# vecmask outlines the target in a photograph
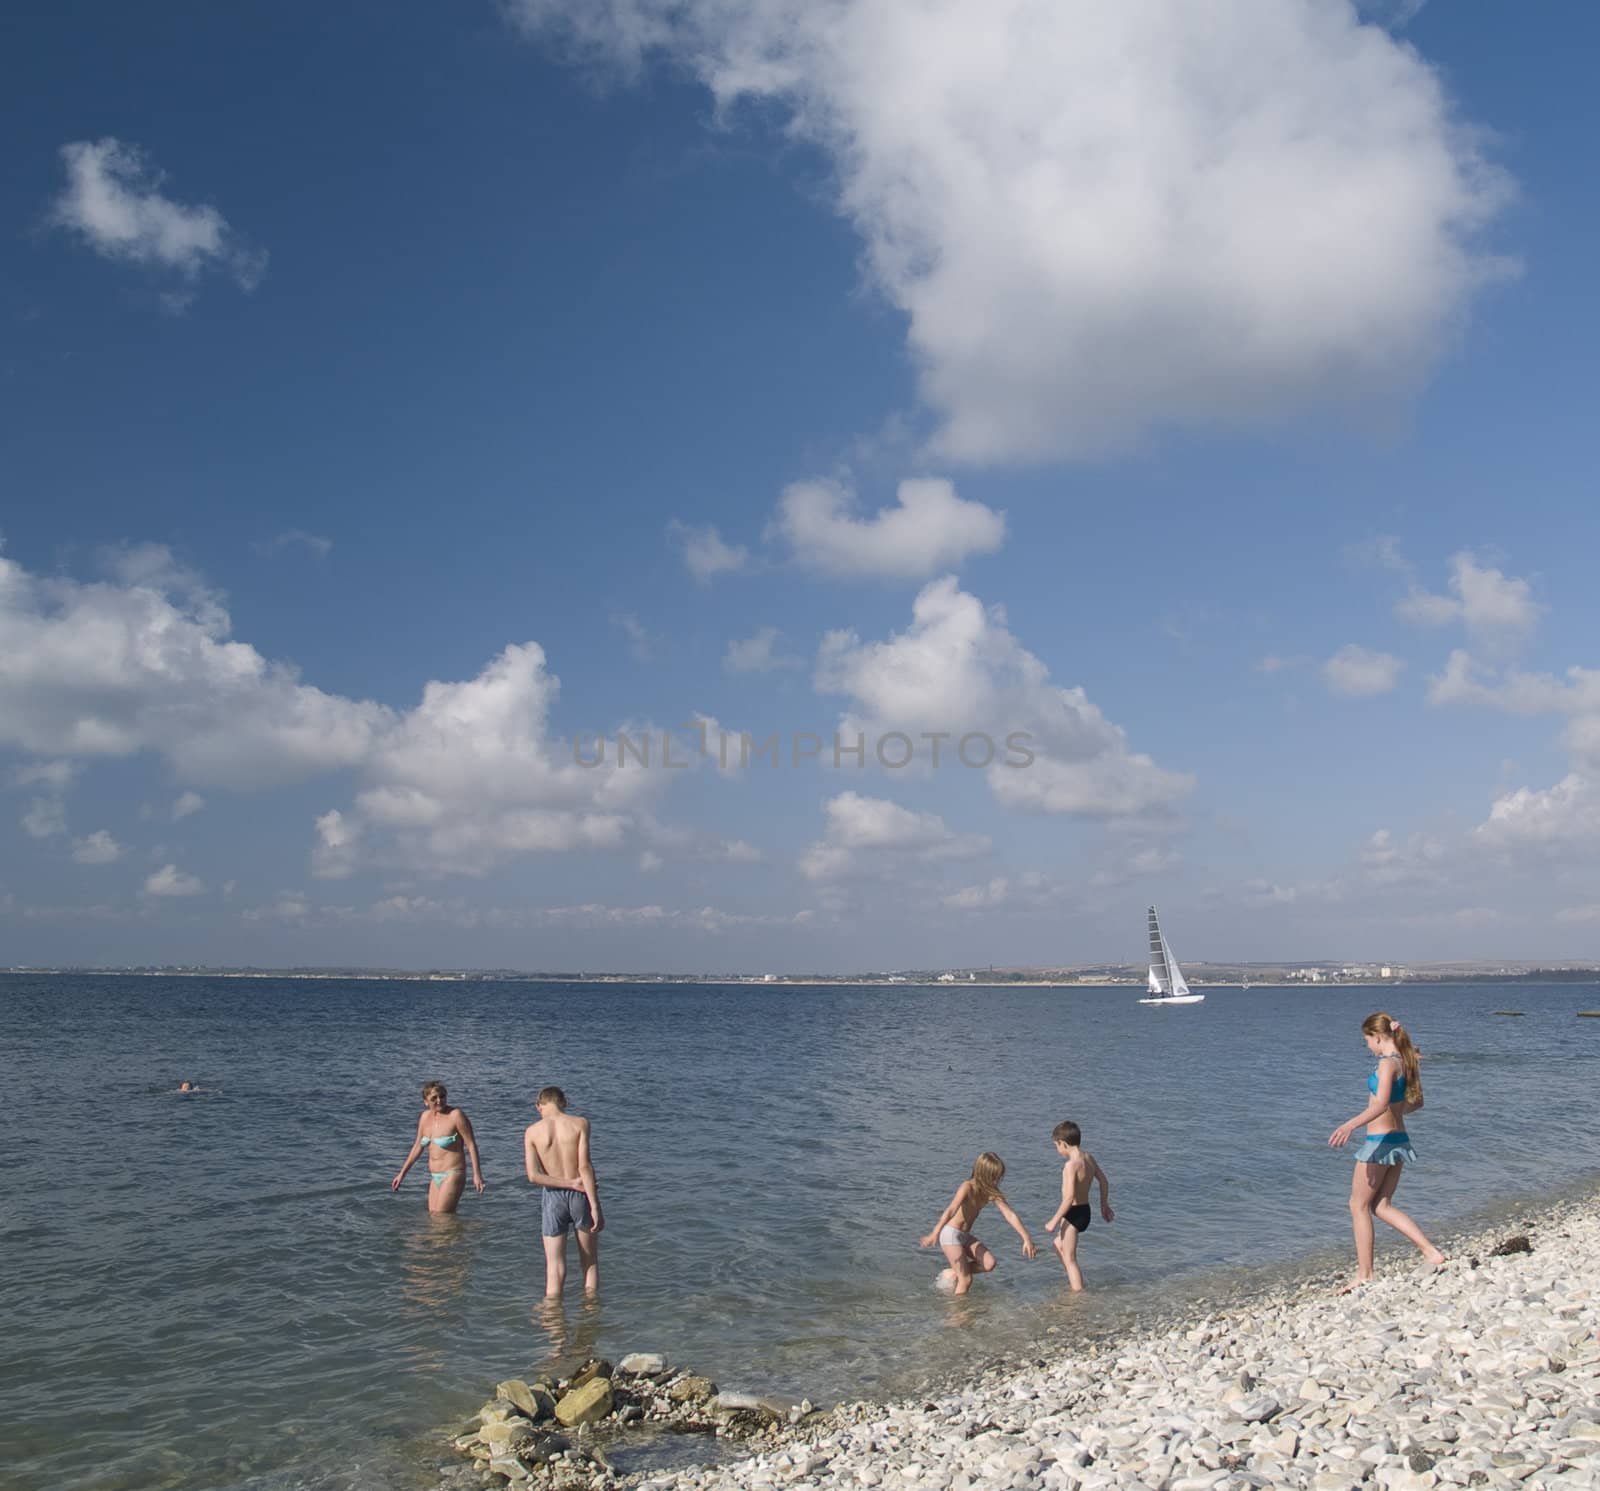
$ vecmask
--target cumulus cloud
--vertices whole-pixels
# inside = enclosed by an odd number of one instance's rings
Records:
[[[175,898],[190,897],[201,894],[205,888],[198,878],[181,872],[173,863],[168,863],[145,880],[143,890],[147,896],[158,898]]]
[[[834,879],[854,871],[879,868],[901,856],[926,861],[968,858],[986,853],[991,846],[988,837],[955,834],[938,814],[915,812],[889,800],[847,791],[826,801],[827,824],[824,837],[805,851],[799,861],[800,872],[813,881]]]
[[[179,821],[202,810],[205,805],[205,798],[194,791],[185,791],[173,803],[171,813],[173,821]]]
[[[659,56],[697,76],[725,115],[741,102],[781,109],[793,136],[821,147],[835,164],[838,208],[863,238],[868,277],[903,316],[924,399],[940,419],[936,448],[958,460],[1025,460],[1106,452],[1166,425],[1256,425],[1324,404],[1381,403],[1418,387],[1449,342],[1482,284],[1508,271],[1480,242],[1511,190],[1455,118],[1439,77],[1418,53],[1342,5],[1313,0],[1188,0],[1181,5],[1064,0],[747,0],[507,0],[524,27],[635,70]]]
[[[206,270],[222,270],[246,291],[255,289],[266,269],[267,253],[243,242],[214,206],[181,204],[162,193],[163,178],[137,147],[109,137],[94,142],[78,141],[61,147],[68,183],[52,205],[51,218],[56,225],[77,235],[103,257],[174,271],[193,282]],[[187,300],[180,295],[174,308]]]
[[[125,757],[152,750],[170,762],[182,780],[247,789],[297,779],[359,763],[392,716],[379,705],[332,695],[300,682],[292,666],[270,662],[250,645],[230,639],[231,622],[220,600],[159,546],[145,545],[109,556],[107,580],[92,583],[36,577],[0,553],[0,744],[49,757]]]
[[[699,584],[706,585],[719,574],[743,572],[751,567],[751,555],[746,547],[727,544],[714,525],[694,526],[675,521],[669,527],[669,531],[679,544],[686,568]]]
[[[123,857],[124,849],[107,830],[100,830],[74,841],[71,857],[75,862],[88,865],[101,865],[113,863]]]
[[[1577,852],[1591,853],[1600,840],[1600,789],[1592,778],[1575,771],[1547,790],[1536,790],[1524,787],[1498,797],[1487,820],[1474,831],[1479,842],[1492,848],[1555,855]]]
[[[43,840],[66,834],[65,805],[57,798],[34,798],[21,816],[21,824],[24,830],[32,839]]]
[[[1006,625],[1003,611],[987,608],[948,575],[927,585],[913,602],[911,626],[882,642],[865,642],[848,630],[828,634],[819,650],[815,681],[820,692],[846,695],[853,706],[840,722],[841,736],[860,731],[876,740],[895,730],[913,738],[941,735],[947,759],[957,753],[964,735],[986,736],[994,743],[995,761],[985,769],[991,791],[1002,804],[1027,812],[1118,818],[1168,810],[1194,787],[1194,777],[1158,766],[1148,755],[1130,751],[1123,730],[1106,719],[1081,688],[1053,684],[1045,663],[1022,647]],[[1006,765],[1025,758],[1004,744],[1013,733],[1025,738],[1032,764]],[[967,758],[981,765],[984,748],[973,744]]]
[[[1405,665],[1400,659],[1388,653],[1369,650],[1356,644],[1347,644],[1322,665],[1322,674],[1327,687],[1334,693],[1351,697],[1369,697],[1393,691]]]
[[[780,632],[776,627],[767,626],[758,629],[750,638],[729,640],[723,658],[723,669],[730,673],[759,673],[804,667],[804,659],[775,651]]]
[[[657,649],[657,640],[633,613],[616,613],[611,616],[611,624],[627,638],[630,657],[637,663],[646,664],[654,659]]]
[[[1514,646],[1534,630],[1545,607],[1534,600],[1528,580],[1505,575],[1501,570],[1479,562],[1472,553],[1463,550],[1450,558],[1449,594],[1433,594],[1414,582],[1408,595],[1395,605],[1396,615],[1417,625],[1436,627],[1457,623],[1493,649]]]
[[[980,503],[958,497],[952,484],[940,478],[901,481],[896,503],[865,519],[854,514],[855,496],[844,487],[829,481],[802,482],[789,486],[782,495],[772,528],[786,541],[796,562],[805,568],[836,578],[925,579],[974,555],[993,552],[1003,545],[1006,528],[1004,515]]]
[[[996,876],[985,882],[967,886],[942,897],[942,903],[946,908],[959,911],[990,909],[1003,905],[1010,895],[1010,882],[1006,877]]]
[[[290,548],[300,549],[312,558],[320,561],[326,559],[334,546],[332,539],[300,529],[288,529],[270,538],[260,541],[255,546],[257,552],[267,556],[275,556]]]

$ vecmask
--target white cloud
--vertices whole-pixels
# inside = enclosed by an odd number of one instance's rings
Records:
[[[173,821],[179,821],[202,810],[205,805],[205,798],[199,794],[192,791],[186,791],[179,796],[172,805],[171,814]]]
[[[75,840],[71,857],[76,862],[88,865],[101,865],[113,863],[123,857],[124,849],[107,830],[99,830],[85,837]]]
[[[986,882],[967,886],[942,898],[942,903],[946,908],[954,910],[969,910],[990,909],[1004,904],[1010,894],[1010,883],[1006,877],[995,877]]]
[[[42,840],[64,835],[67,829],[64,805],[58,798],[40,798],[32,800],[20,819],[22,827],[29,836],[37,840]]]
[[[243,920],[254,922],[276,921],[291,924],[303,923],[309,919],[312,910],[309,900],[303,892],[285,890],[276,901],[262,906],[244,909],[240,914]]]
[[[758,673],[804,667],[804,660],[796,656],[775,652],[776,643],[781,634],[777,628],[765,625],[747,639],[729,641],[723,657],[723,669],[730,673]]]
[[[168,863],[145,880],[143,888],[145,894],[152,897],[165,898],[188,897],[200,894],[205,890],[202,882],[197,878],[179,871],[175,864]]]
[[[668,530],[680,544],[684,563],[695,580],[704,586],[719,574],[743,572],[750,567],[751,557],[747,548],[726,543],[714,525],[690,526],[674,520]]]
[[[213,206],[182,204],[161,193],[162,174],[152,169],[139,148],[108,137],[95,142],[74,142],[61,148],[68,184],[52,206],[52,222],[78,235],[104,257],[176,271],[192,282],[207,269],[223,269],[245,291],[253,290],[266,270],[267,254],[244,243]],[[191,297],[181,294],[172,309],[182,309]]]
[[[187,782],[249,788],[302,778],[361,762],[392,714],[377,704],[343,698],[300,683],[293,667],[270,662],[248,644],[229,639],[231,622],[219,599],[159,546],[145,545],[112,556],[112,578],[93,583],[33,576],[0,553],[0,744],[50,756],[127,757],[148,750],[161,754]]]
[[[980,503],[958,497],[952,484],[939,478],[901,481],[895,506],[882,509],[868,520],[853,515],[854,494],[830,481],[793,483],[782,495],[772,528],[788,543],[795,561],[805,568],[838,578],[925,579],[974,555],[994,552],[1003,545],[1006,528],[1004,515]]]
[[[637,858],[637,867],[643,872],[649,873],[661,869],[664,863],[662,856],[651,850],[643,850]]]
[[[255,546],[258,552],[267,556],[273,556],[289,548],[299,548],[315,560],[325,560],[334,546],[332,539],[300,529],[290,529],[281,532],[269,539],[258,542]]]
[[[1591,854],[1600,843],[1600,789],[1592,778],[1575,771],[1547,790],[1520,788],[1496,798],[1487,820],[1473,831],[1477,842],[1490,848],[1556,858],[1574,853]]]
[[[995,764],[985,770],[990,789],[1002,804],[1027,812],[1115,817],[1167,810],[1194,787],[1194,778],[1159,767],[1146,755],[1129,751],[1124,732],[1104,717],[1081,689],[1052,684],[1046,665],[1017,642],[999,609],[988,609],[948,576],[927,585],[914,600],[911,627],[883,642],[863,642],[852,632],[831,632],[819,651],[815,682],[820,692],[848,695],[854,707],[840,722],[841,736],[860,730],[874,740],[896,730],[910,735],[927,758],[932,746],[920,737],[941,734],[945,761],[956,758],[963,736],[985,736],[993,742]],[[1025,756],[1007,749],[1007,737],[1020,732],[1034,756],[1030,765],[1006,765]],[[986,749],[972,744],[967,758],[981,763]]]
[[[353,874],[356,867],[361,833],[360,825],[348,822],[339,810],[331,809],[318,816],[314,824],[317,840],[312,852],[311,872],[317,879],[343,879]]]
[[[507,0],[522,24],[633,69],[661,54],[710,89],[724,115],[742,101],[783,109],[791,135],[820,146],[835,163],[839,209],[862,236],[869,277],[905,318],[924,397],[941,419],[936,448],[960,460],[1016,460],[1103,453],[1167,425],[1259,425],[1317,405],[1383,404],[1417,387],[1455,335],[1476,291],[1507,268],[1480,248],[1480,235],[1510,195],[1507,181],[1479,157],[1475,135],[1456,121],[1439,77],[1415,50],[1326,0],[1187,0],[1181,5],[1070,0],[745,0]]]
[[[1405,665],[1400,659],[1388,653],[1371,651],[1356,644],[1347,644],[1322,665],[1322,674],[1327,687],[1334,693],[1352,697],[1367,697],[1392,692]]]
[[[16,769],[11,773],[10,784],[15,787],[40,786],[56,792],[64,792],[74,780],[78,769],[76,763],[62,760],[34,763]]]
[[[1448,596],[1428,592],[1413,582],[1409,594],[1395,605],[1396,616],[1419,625],[1437,627],[1459,622],[1466,630],[1491,647],[1511,647],[1535,630],[1544,607],[1534,600],[1527,579],[1508,577],[1499,569],[1479,563],[1472,553],[1464,551],[1452,556]]]
[[[655,656],[657,648],[657,640],[632,613],[616,613],[611,616],[611,623],[627,637],[630,655],[634,661],[643,664],[651,662]]]
[[[908,856],[921,861],[970,858],[986,853],[991,846],[988,837],[955,834],[937,814],[915,812],[889,800],[847,791],[826,801],[827,825],[823,839],[809,847],[800,857],[800,871],[811,880],[833,879],[857,870],[880,868],[896,856]]]
[[[1177,850],[1158,846],[1147,846],[1129,853],[1119,862],[1108,865],[1097,871],[1091,878],[1091,884],[1101,888],[1119,886],[1136,879],[1164,873],[1176,868],[1181,862],[1181,855]]]
[[[1269,675],[1302,667],[1312,661],[1309,657],[1302,655],[1286,656],[1270,653],[1261,658],[1254,666],[1255,671]]]

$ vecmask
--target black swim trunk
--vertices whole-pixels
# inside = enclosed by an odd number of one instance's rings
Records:
[[[1066,1212],[1064,1218],[1065,1223],[1080,1233],[1084,1232],[1088,1229],[1091,1219],[1091,1209],[1088,1203],[1071,1207]]]

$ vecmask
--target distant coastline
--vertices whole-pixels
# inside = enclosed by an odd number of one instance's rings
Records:
[[[0,973],[13,975],[462,982],[514,982],[605,985],[610,984],[710,985],[736,987],[965,987],[970,988],[1143,986],[1146,977],[1141,965],[1083,967],[928,970],[827,974],[810,972],[775,974],[542,971],[506,969],[421,969],[292,967],[280,968],[190,965],[81,966],[69,965],[0,967]],[[1210,988],[1271,987],[1304,988],[1384,986],[1447,982],[1488,983],[1600,983],[1600,966],[1568,963],[1449,963],[1382,967],[1329,963],[1189,965],[1189,983]]]

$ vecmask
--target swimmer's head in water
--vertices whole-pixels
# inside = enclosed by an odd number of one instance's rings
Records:
[[[566,1098],[563,1090],[555,1086],[547,1086],[540,1091],[536,1100],[537,1106],[542,1107],[549,1104],[564,1112],[566,1107]]]
[[[436,1095],[441,1106],[445,1104],[447,1096],[446,1085],[439,1081],[435,1080],[424,1083],[421,1090],[425,1105]]]
[[[995,1152],[985,1151],[978,1156],[974,1163],[970,1179],[983,1191],[991,1196],[999,1194],[999,1184],[1005,1173],[1006,1166]]]
[[[194,1090],[193,1084],[186,1080],[180,1083],[179,1092],[189,1092]]]

